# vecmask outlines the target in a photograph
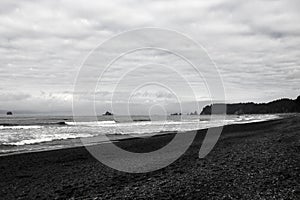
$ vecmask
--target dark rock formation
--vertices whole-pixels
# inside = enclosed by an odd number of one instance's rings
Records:
[[[9,111],[5,114],[8,115],[12,115],[14,114],[10,111]]]
[[[267,103],[261,103],[257,104],[252,102],[248,103],[246,103],[226,104],[227,110],[226,108],[226,113],[229,114],[261,114],[282,113],[293,113],[300,112],[300,96],[298,96],[296,100],[288,99],[286,98],[277,100]],[[207,115],[211,114],[211,111],[212,105],[211,105],[204,107],[201,113],[201,115]],[[223,104],[214,104],[214,105],[217,109],[218,105],[220,107],[225,105]],[[221,113],[213,113],[216,114],[223,114]]]
[[[182,113],[172,113],[171,116],[183,115],[182,114]]]
[[[191,111],[190,115],[198,115],[198,112],[196,111],[192,112]]]
[[[298,105],[300,105],[300,96],[298,96],[296,100],[295,100]]]
[[[108,111],[107,110],[105,114],[102,115],[105,116],[109,116],[114,115]]]

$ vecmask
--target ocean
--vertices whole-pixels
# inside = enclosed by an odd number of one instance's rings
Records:
[[[227,115],[225,119],[217,115],[208,116],[190,115],[182,115],[180,116],[99,116],[97,121],[90,121],[91,117],[81,117],[79,121],[74,122],[72,116],[4,116],[0,117],[0,156],[12,154],[31,152],[74,147],[83,145],[80,138],[90,138],[91,143],[90,145],[94,144],[92,139],[97,137],[94,143],[99,143],[107,141],[106,135],[113,140],[117,140],[132,137],[144,137],[171,132],[182,132],[220,126],[224,125],[233,124],[250,123],[264,121],[279,118],[279,115]]]

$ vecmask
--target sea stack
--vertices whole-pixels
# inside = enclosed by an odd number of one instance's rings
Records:
[[[14,114],[10,111],[9,111],[5,114],[9,116],[13,115]]]
[[[109,116],[114,115],[108,111],[107,110],[105,114],[102,115],[105,116]]]
[[[169,115],[174,116],[182,115],[182,113],[172,113]]]

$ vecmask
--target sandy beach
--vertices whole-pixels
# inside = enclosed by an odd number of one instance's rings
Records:
[[[247,124],[225,126],[220,139],[214,149],[203,159],[198,159],[198,153],[206,130],[199,130],[193,143],[184,155],[167,167],[157,171],[141,174],[131,174],[117,171],[109,168],[92,157],[84,147],[23,154],[0,157],[0,199],[300,199],[300,115],[294,115],[277,120]],[[165,145],[175,136],[170,134],[143,139],[133,139],[121,141],[116,144],[127,150],[135,152],[148,152],[159,148]]]

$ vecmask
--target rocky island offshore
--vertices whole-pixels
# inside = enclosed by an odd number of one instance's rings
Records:
[[[114,114],[112,113],[108,111],[107,111],[101,116],[112,116]]]

